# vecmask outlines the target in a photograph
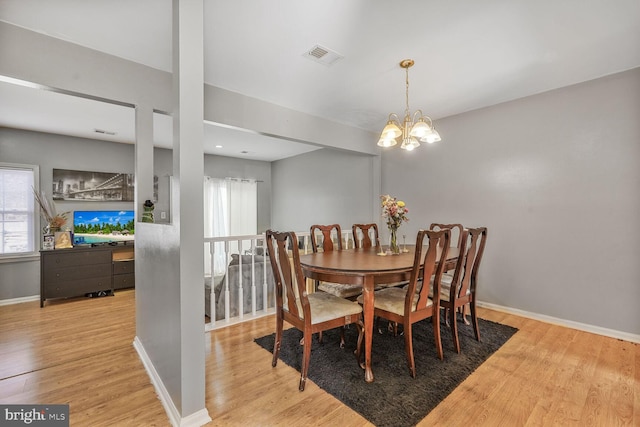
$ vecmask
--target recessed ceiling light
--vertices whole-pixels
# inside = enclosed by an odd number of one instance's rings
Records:
[[[223,146],[221,145],[216,145],[215,148],[223,148]]]

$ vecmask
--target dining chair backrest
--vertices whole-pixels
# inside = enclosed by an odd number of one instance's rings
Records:
[[[379,238],[379,234],[377,224],[372,223],[370,224],[355,224],[352,226],[352,230],[354,245],[355,248],[368,248],[373,246],[378,247],[380,246]]]
[[[458,259],[453,274],[450,278],[450,282],[445,281],[442,287],[440,306],[445,309],[445,314],[452,333],[454,348],[460,354],[461,345],[458,333],[458,313],[461,313],[465,324],[469,324],[466,315],[466,309],[468,304],[471,314],[471,322],[476,339],[480,342],[480,334],[476,306],[477,276],[486,241],[487,231],[486,227],[463,229]]]
[[[447,228],[451,230],[451,242],[457,242],[455,247],[459,248],[462,241],[462,235],[464,228],[462,224],[449,224],[433,223],[429,226],[431,230],[439,230]],[[457,241],[456,239],[457,236]]]
[[[339,224],[321,225],[316,224],[310,227],[310,235],[313,253],[318,253],[319,245],[317,239],[317,232],[322,233],[322,248],[323,252],[333,251],[337,245],[338,250],[343,250],[342,239],[342,232]],[[333,241],[332,234],[336,234],[336,240],[337,244],[336,246]]]
[[[417,235],[413,267],[405,299],[405,314],[414,311],[426,310],[431,303],[430,309],[434,311],[439,309],[439,301],[442,273],[443,275],[447,257],[451,232],[449,228],[445,228],[441,230],[420,230]],[[435,279],[431,281],[433,288],[433,298],[429,298],[430,290],[430,286],[421,286],[418,292],[419,282],[425,277]],[[424,246],[427,242],[425,242],[425,238],[428,240],[428,246]],[[429,280],[423,281],[426,284],[431,282]],[[418,298],[416,303],[413,298]]]
[[[454,282],[459,284],[455,297],[465,296],[468,292],[475,294],[477,283],[477,275],[484,251],[486,241],[487,231],[486,227],[468,229],[468,236],[465,236],[468,240],[464,254],[464,265],[461,269],[460,276],[457,282],[454,276]]]
[[[276,309],[286,311],[292,316],[300,321],[304,319],[310,319],[310,308],[305,287],[305,281],[300,262],[300,257],[297,238],[294,232],[280,232],[267,230],[266,234],[267,248],[276,286]]]

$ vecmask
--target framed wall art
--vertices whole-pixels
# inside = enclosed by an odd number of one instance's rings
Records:
[[[53,169],[52,192],[54,200],[93,201],[134,201],[134,174],[83,171],[60,169]]]

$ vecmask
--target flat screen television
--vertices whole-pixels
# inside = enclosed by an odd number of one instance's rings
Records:
[[[74,211],[73,217],[74,245],[109,243],[134,240],[135,224],[135,212],[132,210],[89,210],[85,211]]]

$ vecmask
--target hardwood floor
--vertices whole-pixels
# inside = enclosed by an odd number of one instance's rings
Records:
[[[0,307],[0,403],[69,403],[71,426],[169,426],[165,412],[132,345],[135,332],[135,291],[119,291],[115,297],[48,302],[42,310],[37,301]],[[640,345],[489,310],[480,309],[480,317],[518,327],[520,331],[427,416],[419,425],[484,425],[488,426],[571,425],[585,426],[640,425]],[[206,404],[214,426],[326,426],[369,426],[365,419],[310,382],[303,393],[298,391],[298,372],[282,363],[272,369],[270,353],[253,343],[254,338],[273,332],[274,320],[269,317],[210,333],[207,337]]]

